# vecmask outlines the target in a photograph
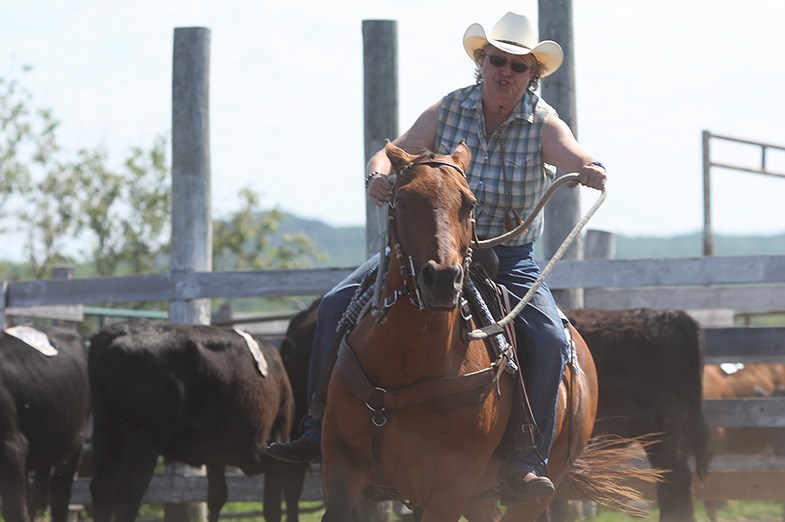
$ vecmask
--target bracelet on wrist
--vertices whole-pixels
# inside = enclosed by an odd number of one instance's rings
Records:
[[[365,184],[366,188],[367,188],[372,178],[377,175],[384,176],[384,174],[378,171],[372,171],[368,173],[367,173],[365,177]]]
[[[604,164],[598,161],[593,161],[589,163],[586,165],[590,165],[597,166],[607,171],[607,170]]]

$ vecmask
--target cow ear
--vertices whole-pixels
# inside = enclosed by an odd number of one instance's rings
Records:
[[[463,139],[454,150],[451,156],[452,160],[458,165],[465,171],[467,171],[471,161],[471,151]]]
[[[402,168],[413,160],[417,156],[409,154],[388,140],[385,147],[386,154],[392,165],[394,171],[399,172]]]

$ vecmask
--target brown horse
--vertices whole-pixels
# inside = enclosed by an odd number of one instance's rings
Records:
[[[385,149],[398,175],[390,206],[388,232],[392,255],[377,313],[363,315],[341,348],[335,372],[330,382],[322,436],[322,475],[327,508],[322,521],[348,521],[364,489],[379,485],[422,508],[422,521],[458,521],[463,513],[471,520],[495,520],[499,518],[494,500],[470,500],[497,487],[502,456],[497,451],[507,427],[515,391],[514,377],[498,369],[505,361],[492,359],[484,341],[466,339],[467,321],[459,306],[474,239],[473,212],[476,201],[463,174],[470,161],[470,151],[462,142],[451,155],[411,155],[389,143]],[[549,467],[549,476],[556,484],[567,474],[572,458],[580,454],[592,431],[597,403],[596,372],[590,355],[581,337],[572,330],[577,357],[567,366],[560,390],[556,434]],[[508,508],[505,520],[533,519],[547,504],[534,502]],[[469,319],[468,328],[478,327]]]

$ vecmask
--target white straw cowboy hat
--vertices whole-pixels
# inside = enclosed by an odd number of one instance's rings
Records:
[[[507,53],[518,55],[525,55],[531,53],[544,68],[541,75],[543,77],[550,75],[560,67],[563,61],[563,51],[558,43],[548,40],[538,42],[537,32],[528,17],[508,12],[495,24],[488,37],[480,24],[476,23],[469,26],[464,35],[463,43],[466,51],[472,60],[476,61],[477,56],[476,51],[482,50],[489,44]]]

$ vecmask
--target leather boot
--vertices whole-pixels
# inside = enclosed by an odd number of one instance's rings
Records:
[[[501,500],[502,505],[509,505],[552,496],[555,492],[555,488],[552,482],[548,477],[536,475],[534,472],[528,472],[512,473],[504,477],[502,485]]]
[[[265,453],[276,460],[293,463],[299,463],[316,462],[321,459],[320,445],[303,436],[289,443],[274,443],[270,445],[265,449]]]

